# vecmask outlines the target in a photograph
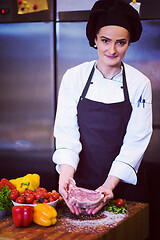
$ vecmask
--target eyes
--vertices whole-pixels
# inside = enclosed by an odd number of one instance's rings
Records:
[[[123,46],[127,44],[127,40],[125,39],[121,39],[123,40],[118,40],[116,41],[116,45]],[[112,41],[109,39],[105,38],[101,38],[102,43],[107,44],[108,44]]]

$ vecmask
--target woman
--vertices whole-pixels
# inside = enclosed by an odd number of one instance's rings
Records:
[[[143,182],[137,180],[137,173],[144,153],[148,145],[152,131],[151,87],[149,79],[137,70],[130,66],[122,62],[130,43],[139,40],[142,30],[140,19],[137,11],[127,3],[121,1],[105,0],[100,0],[95,3],[91,11],[87,25],[86,31],[90,46],[96,48],[98,52],[98,60],[84,63],[77,66],[67,71],[64,76],[60,88],[54,133],[56,140],[56,150],[53,156],[53,161],[57,164],[56,169],[60,173],[59,182],[59,191],[72,212],[78,215],[82,210],[68,203],[67,186],[69,177],[74,178],[78,186],[99,191],[104,193],[104,199],[102,204],[94,209],[85,209],[90,214],[94,214],[100,210],[106,203],[110,199],[114,197],[122,197],[128,200],[144,200],[140,197],[143,190]]]

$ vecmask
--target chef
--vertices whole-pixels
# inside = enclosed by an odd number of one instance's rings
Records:
[[[76,182],[77,186],[102,192],[104,193],[104,199],[102,204],[93,209],[86,209],[88,214],[95,214],[105,205],[108,200],[118,196],[127,200],[144,201],[144,183],[140,168],[144,153],[149,143],[152,132],[152,115],[151,92],[151,85],[149,79],[139,71],[132,67],[122,61],[130,44],[139,40],[142,32],[142,27],[138,12],[130,5],[122,1],[106,0],[98,0],[94,5],[90,12],[89,20],[86,29],[86,33],[90,46],[97,49],[98,59],[90,62],[86,62],[67,70],[63,77],[59,93],[58,103],[54,130],[54,134],[56,141],[56,150],[53,155],[53,160],[56,164],[56,168],[59,173],[59,191],[68,206],[72,212],[78,215],[82,210],[68,203],[67,187],[69,178],[74,178]]]

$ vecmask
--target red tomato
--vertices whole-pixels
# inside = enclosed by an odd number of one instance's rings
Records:
[[[50,197],[49,200],[49,202],[53,202],[54,201],[53,197]]]
[[[29,194],[28,194],[26,198],[27,203],[33,203],[33,202],[35,199],[35,197],[33,193]]]
[[[10,194],[10,199],[12,200],[16,200],[19,196],[20,194],[18,190],[17,189],[13,189]]]
[[[48,200],[51,196],[52,198],[52,193],[50,192],[48,192]]]
[[[52,192],[52,196],[54,200],[55,200],[59,199],[59,195],[60,197],[59,193],[54,190]]]
[[[38,191],[36,194],[36,200],[39,200],[44,199],[44,193],[42,191]]]
[[[48,199],[44,199],[44,202],[42,203],[48,203],[49,202]]]
[[[36,190],[39,191],[47,193],[47,190],[44,188],[40,188]]]
[[[34,192],[30,189],[28,189],[24,191],[24,195],[28,195],[33,193]]]
[[[33,191],[34,196],[36,197],[36,195],[37,191]]]
[[[38,202],[39,201],[35,200],[34,199],[33,204],[38,204]]]
[[[115,205],[118,207],[124,206],[125,204],[124,200],[119,198],[119,199],[116,200]]]
[[[44,192],[44,197],[45,199],[49,199],[50,195],[47,191],[45,194]]]
[[[16,200],[15,202],[17,203],[24,204],[25,202],[25,198],[23,196],[19,196]]]

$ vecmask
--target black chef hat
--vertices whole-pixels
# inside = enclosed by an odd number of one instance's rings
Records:
[[[128,30],[130,34],[130,42],[134,42],[138,41],[141,35],[142,31],[142,27],[139,15],[137,11],[129,4],[123,1],[117,0],[100,0],[96,2],[95,3],[90,12],[89,18],[86,29],[86,34],[89,41],[90,46],[94,48],[95,42],[95,38],[97,33],[100,28],[109,25],[113,25],[120,26]]]

